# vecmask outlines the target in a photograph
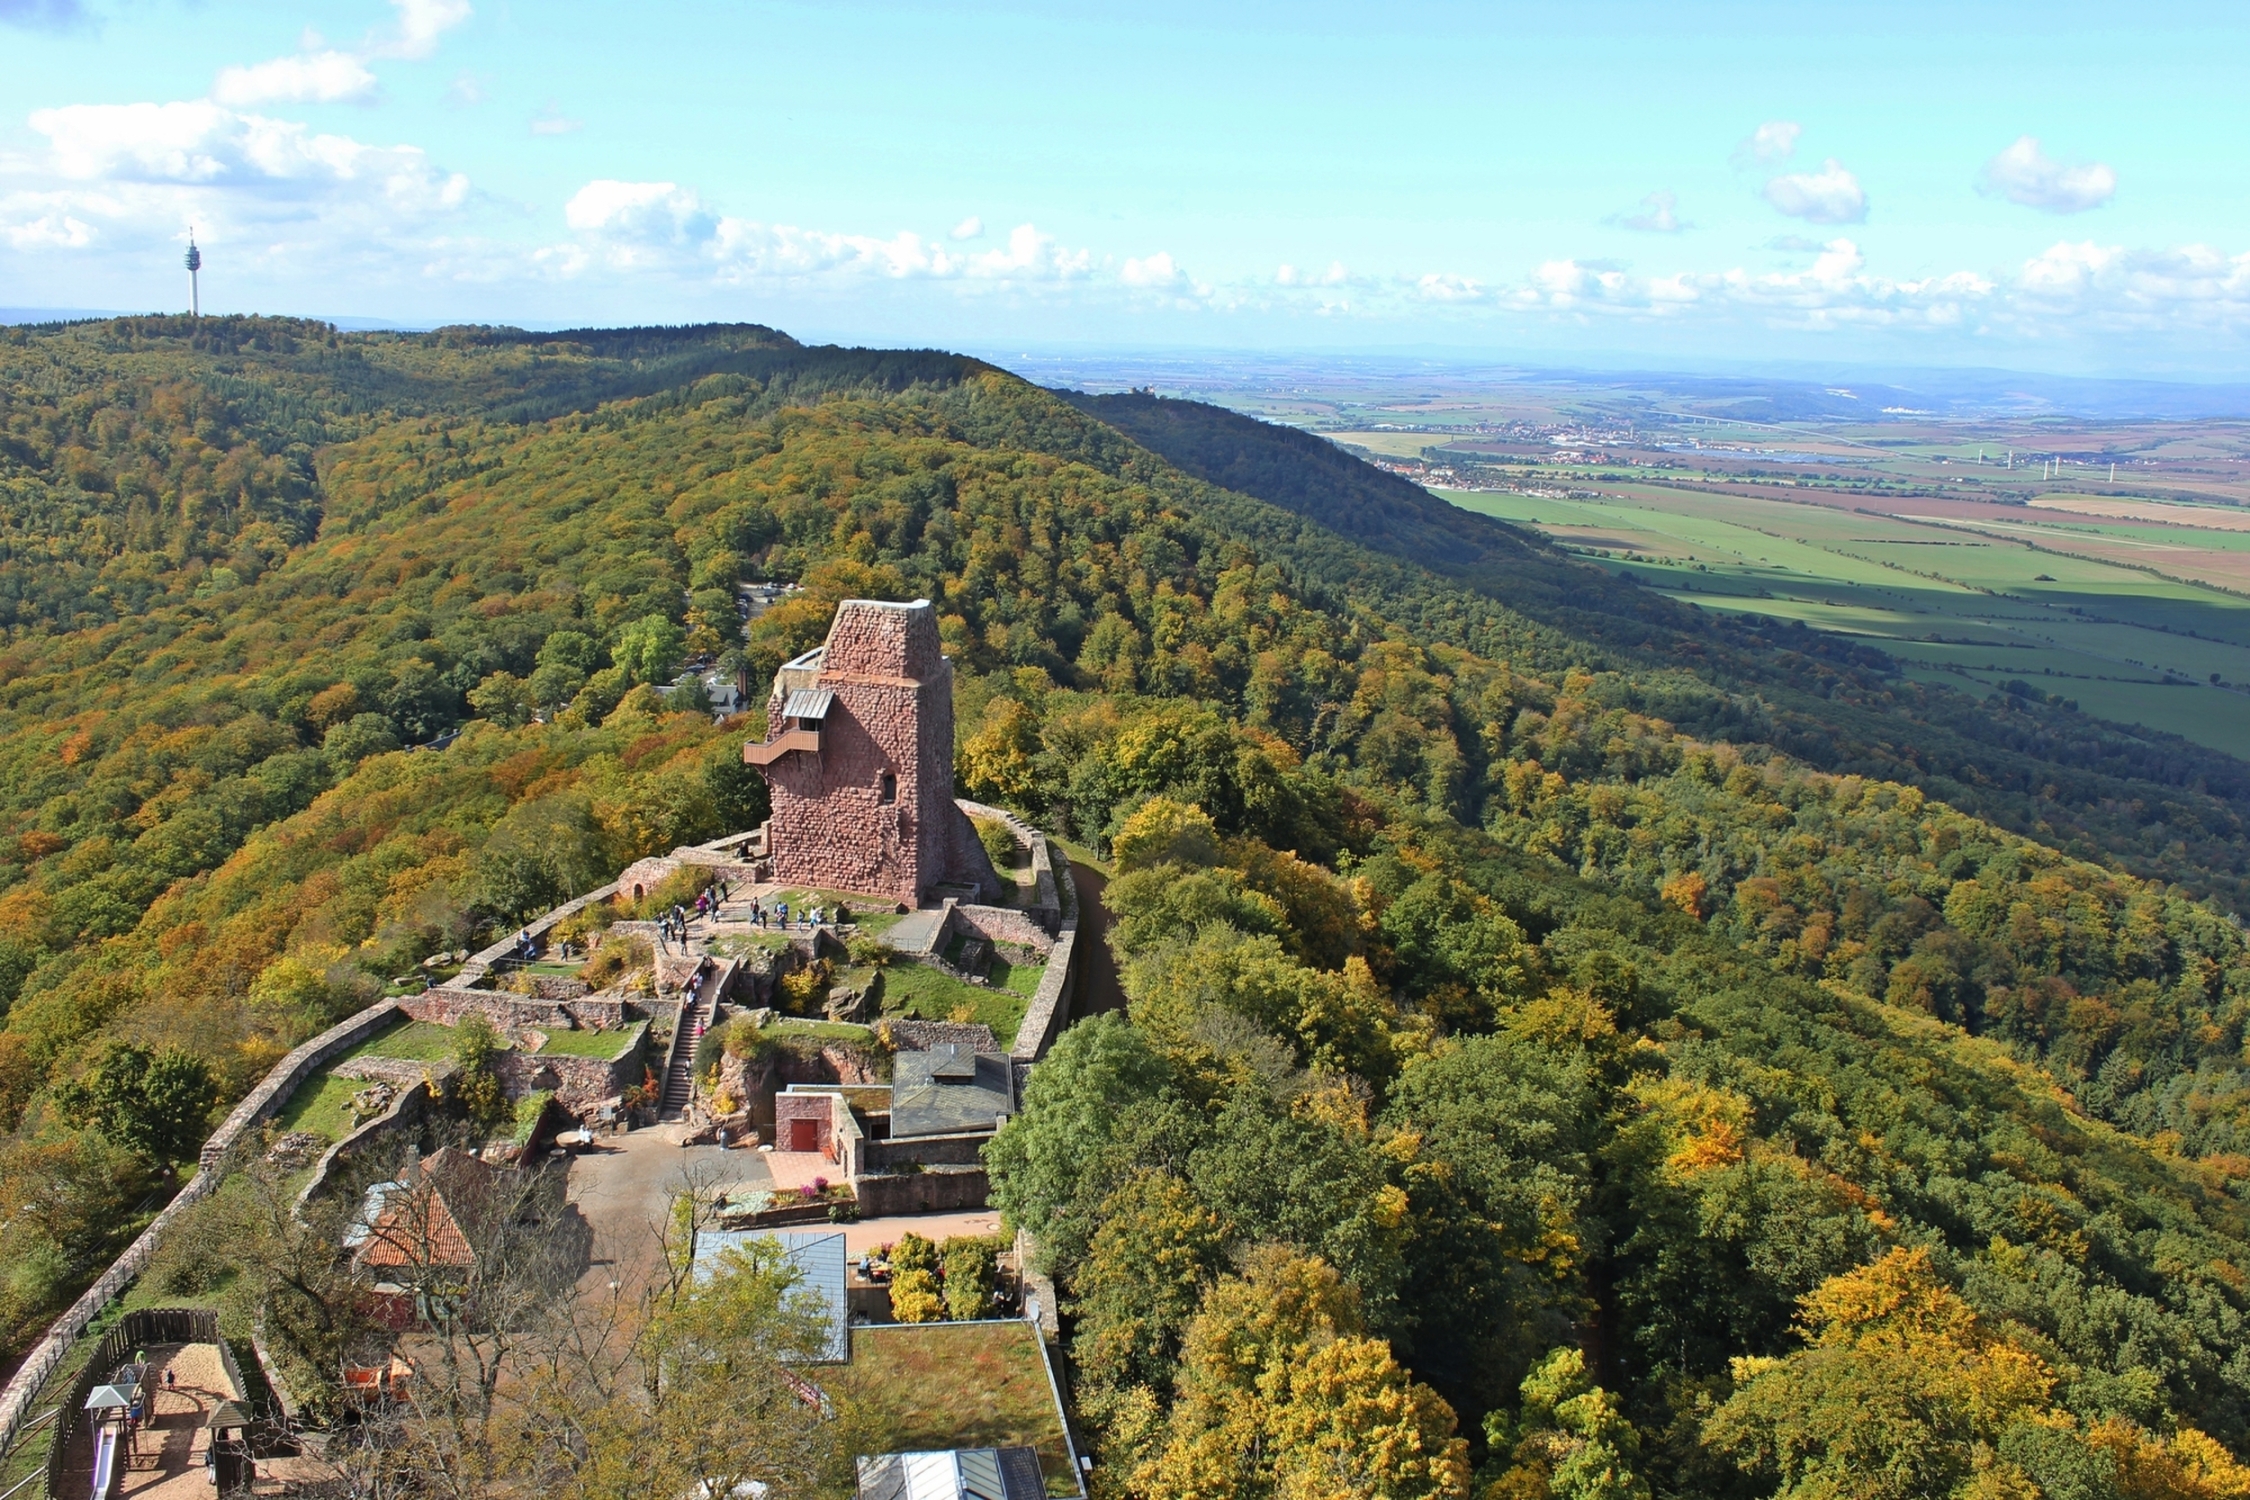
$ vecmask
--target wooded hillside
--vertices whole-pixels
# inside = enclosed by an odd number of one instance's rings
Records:
[[[820,638],[840,597],[932,598],[957,665],[960,788],[1101,850],[1130,1010],[1068,1031],[992,1152],[997,1193],[1059,1275],[1104,1495],[2243,1494],[2250,1441],[2250,1081],[2242,1070],[2250,953],[2228,911],[2245,858],[2243,765],[2029,702],[1984,704],[1903,683],[1860,648],[1702,619],[1318,447],[1180,403],[1071,402],[955,356],[805,349],[765,329],[359,336],[277,321],[132,320],[11,332],[0,342],[9,622],[0,682],[0,1316],[20,1343],[151,1213],[194,1131],[128,1130],[115,1081],[161,1078],[168,1117],[201,1122],[283,1052],[414,964],[656,851],[753,821],[763,792],[737,758],[755,724],[675,711],[655,690],[693,652],[757,679]],[[804,586],[740,634],[734,587],[757,579]]]

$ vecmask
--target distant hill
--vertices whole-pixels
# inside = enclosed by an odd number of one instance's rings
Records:
[[[2038,696],[1983,699],[1911,681],[1877,648],[1783,624],[1695,611],[1573,559],[1501,522],[1466,512],[1312,434],[1188,400],[1062,392],[1060,396],[1199,478],[1263,499],[1374,550],[1412,562],[1568,635],[1651,667],[1671,667],[1730,690],[1724,697],[1681,688],[1676,679],[1649,679],[1635,704],[1713,738],[1762,740],[1825,769],[1902,780],[1998,823],[2088,853],[2098,850],[2146,876],[2180,880],[2240,908],[2250,896],[2250,764],[2172,735],[2099,721]]]

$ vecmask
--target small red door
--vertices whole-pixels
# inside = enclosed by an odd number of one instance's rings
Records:
[[[789,1136],[785,1149],[795,1152],[814,1152],[819,1149],[818,1123],[812,1119],[796,1118],[789,1121]]]

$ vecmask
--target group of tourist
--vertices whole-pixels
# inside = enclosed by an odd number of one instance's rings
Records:
[[[761,901],[753,900],[750,907],[750,919],[753,925],[761,930],[770,927],[786,931],[791,925],[791,907],[786,900],[776,901],[769,905]],[[830,915],[822,906],[812,905],[802,909],[802,922],[807,929],[821,926]]]

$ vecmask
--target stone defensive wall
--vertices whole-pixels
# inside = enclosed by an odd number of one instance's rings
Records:
[[[494,1058],[495,1072],[511,1101],[541,1091],[552,1091],[557,1102],[574,1114],[582,1114],[601,1100],[612,1099],[642,1080],[644,1069],[651,1066],[645,1030],[638,1043],[611,1061],[567,1055],[527,1054],[512,1049]]]
[[[945,927],[970,933],[1002,946],[1028,950],[1045,956],[1042,980],[1029,1005],[1010,1052],[1020,1075],[1049,1049],[1069,1021],[1081,966],[1077,950],[1078,902],[1067,860],[1057,867],[1046,836],[1018,816],[1001,808],[962,800],[961,809],[973,819],[988,818],[1004,822],[1020,843],[1029,847],[1036,883],[1033,903],[1023,909],[954,905]],[[947,939],[942,931],[937,946],[942,949]]]
[[[616,1030],[641,1018],[634,1011],[660,1013],[668,1003],[651,997],[636,1001],[597,997],[552,1001],[502,991],[466,988],[455,982],[401,998],[397,1003],[410,1018],[451,1027],[470,1011],[482,1013],[504,1032],[528,1027],[543,1030]]]
[[[0,1390],[0,1454],[13,1448],[38,1394],[89,1324],[139,1276],[178,1219],[216,1190],[236,1151],[312,1076],[338,1056],[403,1018],[453,1024],[471,1009],[482,1012],[504,1029],[619,1028],[641,1018],[627,1015],[628,1002],[585,996],[521,995],[480,987],[517,944],[515,933],[473,955],[454,980],[415,996],[379,1001],[289,1052],[232,1110],[199,1152],[198,1170],[150,1224],[52,1325]],[[1043,974],[1011,1050],[1018,1082],[1067,1024],[1078,977],[1076,894],[1066,865],[1056,868],[1043,834],[1004,810],[962,801],[967,816],[999,818],[1030,851],[1037,884],[1031,905],[1019,909],[949,903],[938,946],[951,931],[1045,957]],[[639,885],[645,890],[686,864],[702,865],[743,884],[754,876],[743,852],[758,836],[752,831],[635,863],[624,876],[548,911],[526,927],[536,942],[568,917]],[[562,1104],[615,1096],[646,1063],[644,1044],[612,1062],[572,1057],[502,1055],[503,1081],[530,1090],[552,1088]],[[985,1204],[983,1170],[966,1164],[941,1170],[868,1179],[883,1214]],[[388,1111],[329,1149],[314,1178],[323,1182],[335,1162],[426,1109],[428,1091],[417,1077]],[[864,1174],[868,1151],[846,1109],[841,1142],[856,1177]],[[631,1006],[676,1028],[680,1000],[649,997]]]
[[[327,1184],[331,1175],[339,1164],[394,1132],[419,1127],[427,1117],[433,1092],[427,1079],[417,1079],[405,1088],[383,1113],[358,1126],[333,1145],[320,1157],[310,1178],[295,1200],[300,1210],[310,1203]]]
[[[393,1022],[403,1014],[397,1002],[385,1000],[358,1013],[290,1052],[234,1109],[202,1147],[198,1171],[140,1235],[53,1324],[0,1391],[0,1453],[10,1449],[30,1413],[30,1404],[85,1329],[146,1267],[165,1234],[180,1217],[215,1190],[236,1147],[295,1092],[296,1088],[327,1062]]]

